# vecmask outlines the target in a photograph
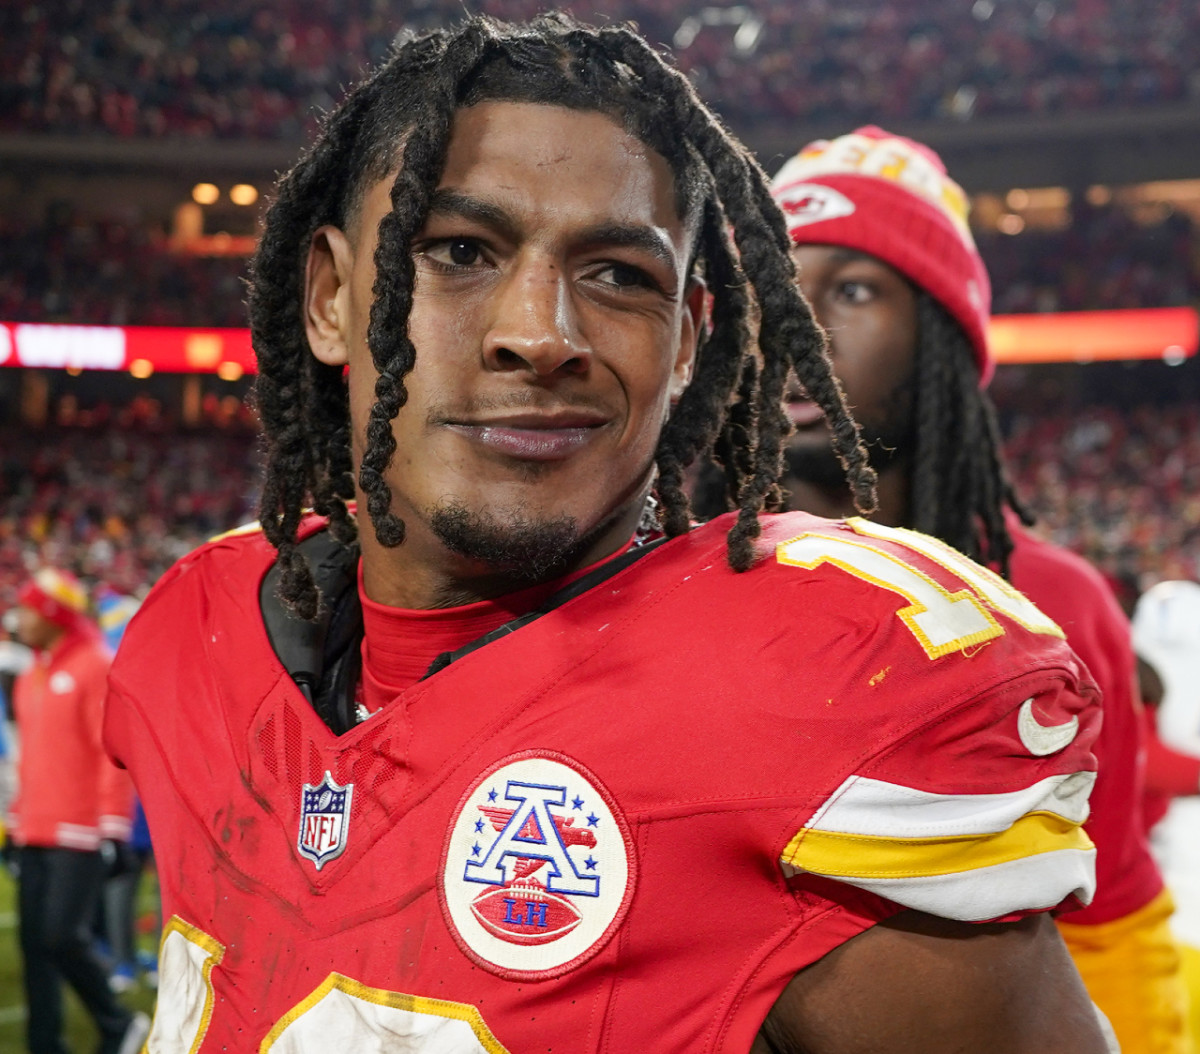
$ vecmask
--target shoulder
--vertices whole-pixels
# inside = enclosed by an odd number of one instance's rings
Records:
[[[713,681],[752,687],[753,708],[829,728],[823,739],[848,759],[898,755],[889,771],[913,764],[927,774],[940,767],[922,758],[933,749],[946,750],[939,758],[964,759],[971,753],[959,738],[980,732],[979,744],[1021,749],[1020,730],[1029,727],[1032,698],[1043,724],[1089,723],[1096,693],[1089,674],[1066,644],[1062,628],[1004,580],[931,537],[854,520],[834,522],[798,513],[763,518],[759,562],[741,575],[728,569],[721,550],[728,521],[710,524],[671,562],[671,545],[664,546],[658,588],[672,593],[672,602],[659,605],[658,626],[648,627],[648,589],[631,598],[640,639],[667,640],[681,663],[706,662]],[[937,776],[949,784],[961,778],[985,791],[984,770],[969,762]],[[1026,736],[1036,745],[1049,738],[1032,729]]]
[[[258,524],[249,524],[217,536],[179,559],[157,582],[131,620],[123,638],[115,665],[119,672],[129,661],[124,658],[134,652],[144,655],[146,650],[185,647],[216,625],[235,628],[248,622],[261,623],[259,592],[263,579],[274,565],[276,552]],[[325,520],[311,516],[303,523],[300,535],[302,540],[324,529]]]
[[[1057,623],[1009,583],[939,540],[911,530],[888,527],[857,518],[834,522],[803,514],[785,514],[764,525],[763,539],[772,549],[766,560],[774,589],[789,583],[806,594],[805,612],[814,619],[836,612],[867,624],[873,621],[899,640],[912,639],[928,659],[972,654],[984,643],[994,643],[991,654],[1016,650],[1035,656],[1065,658],[1070,654],[1063,644],[1064,633]]]
[[[1062,626],[1071,644],[1089,665],[1099,668],[1117,652],[1131,653],[1131,631],[1129,622],[1107,582],[1097,569],[1080,556],[1039,537],[1023,527],[1009,525],[1015,545],[1012,561],[1012,583]]]
[[[883,526],[858,518],[835,522],[800,512],[762,517],[756,565],[742,574],[731,571],[724,558],[725,535],[733,519],[724,516],[663,547],[656,576],[660,588],[683,582],[690,607],[705,609],[710,633],[717,617],[750,648],[761,647],[763,655],[824,653],[826,662],[843,661],[854,666],[875,662],[885,653],[912,671],[935,670],[941,674],[968,667],[964,677],[977,682],[1053,665],[1081,676],[1061,627],[1012,585],[939,540],[914,531]]]
[[[1043,538],[1021,525],[1010,522],[1009,527],[1014,544],[1012,563],[1014,584],[1038,603],[1049,606],[1048,601],[1062,588],[1070,589],[1077,598],[1101,602],[1106,605],[1116,602],[1112,592],[1101,573],[1084,558]]]
[[[238,592],[248,589],[257,590],[262,578],[274,563],[276,552],[257,522],[243,525],[216,536],[179,559],[157,582],[131,622],[130,627],[147,621],[148,612],[191,591],[207,592],[222,587]],[[311,515],[302,523],[299,536],[302,541],[324,529],[327,524],[324,519]]]

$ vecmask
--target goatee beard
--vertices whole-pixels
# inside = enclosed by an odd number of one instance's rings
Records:
[[[797,443],[789,444],[784,450],[785,472],[782,484],[786,491],[789,480],[812,484],[824,490],[833,490],[844,487],[849,491],[845,469],[838,458],[831,443],[818,445]],[[864,428],[863,437],[872,469],[879,471],[907,462],[910,458],[914,443],[910,430],[896,430],[888,434],[871,434]]]
[[[429,515],[430,528],[447,548],[458,555],[483,563],[495,571],[520,582],[537,583],[565,573],[589,544],[590,538],[581,538],[577,521],[568,516],[547,520],[529,519],[518,513],[503,519],[489,513],[471,509],[458,501],[446,501],[434,508]]]

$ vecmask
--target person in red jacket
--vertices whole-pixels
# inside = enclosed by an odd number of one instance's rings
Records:
[[[17,636],[35,651],[35,662],[15,681],[13,705],[21,744],[17,794],[8,820],[18,868],[20,936],[28,1011],[27,1043],[31,1054],[64,1054],[61,980],[72,985],[101,1032],[100,1054],[133,1054],[146,1038],[149,1023],[145,1014],[133,1014],[114,999],[105,969],[90,947],[90,923],[109,864],[130,832],[132,789],[128,776],[109,761],[100,742],[103,705],[111,656],[87,615],[87,594],[79,581],[65,572],[43,567],[25,584],[18,597]]]
[[[832,362],[879,471],[876,523],[924,532],[993,568],[1057,622],[1102,689],[1105,717],[1095,751],[1101,764],[1086,828],[1097,846],[1097,894],[1088,908],[1065,915],[1059,926],[1095,1002],[1111,1018],[1125,1051],[1162,1052],[1183,1050],[1183,996],[1176,950],[1166,925],[1172,904],[1148,848],[1141,822],[1141,728],[1128,623],[1099,573],[1078,557],[1035,536],[1005,474],[993,409],[984,391],[994,365],[986,340],[991,284],[967,225],[968,200],[932,149],[869,126],[838,138],[811,143],[785,164],[772,183],[772,194],[786,216],[801,288],[830,337]],[[786,451],[788,507],[827,516],[852,515],[854,508],[818,406],[797,391],[787,406],[796,430]]]

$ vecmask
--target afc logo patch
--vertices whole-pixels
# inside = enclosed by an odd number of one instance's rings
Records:
[[[624,918],[633,894],[636,870],[628,826],[607,789],[579,763],[553,751],[532,751],[508,757],[483,774],[461,800],[448,835],[438,890],[451,931],[466,954],[481,966],[507,977],[529,979],[553,977],[572,969],[600,950]]]
[[[301,855],[313,861],[317,870],[321,870],[325,863],[341,855],[346,847],[354,785],[339,786],[333,779],[331,772],[326,771],[321,782],[316,785],[305,783],[302,788],[302,797],[297,846]]]

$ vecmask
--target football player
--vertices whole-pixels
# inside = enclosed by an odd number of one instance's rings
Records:
[[[1129,625],[1106,584],[1088,563],[1026,530],[1027,515],[1006,479],[992,405],[984,390],[994,367],[987,341],[990,294],[989,278],[967,224],[968,200],[932,149],[870,126],[838,138],[811,143],[785,164],[773,181],[773,194],[787,218],[800,287],[830,336],[832,365],[862,426],[878,471],[879,505],[872,522],[927,532],[999,571],[1057,621],[1102,688],[1105,716],[1097,751],[1101,764],[1087,829],[1098,846],[1098,894],[1087,908],[1064,916],[1060,925],[1093,998],[1111,1019],[1126,1051],[1182,1050],[1182,997],[1177,958],[1167,926],[1172,904],[1146,844],[1141,817],[1140,727]],[[788,444],[786,490],[790,507],[831,517],[855,511],[821,414],[813,402],[797,390],[787,405],[797,431]]]
[[[786,230],[760,169],[654,50],[625,26],[591,30],[556,16],[513,27],[478,19],[407,42],[331,116],[316,146],[281,182],[253,267],[250,303],[268,458],[261,522],[188,555],[158,584],[130,626],[114,673],[106,729],[111,751],[134,772],[159,857],[165,916],[153,1051],[626,1052],[1104,1051],[1102,1030],[1047,911],[1090,896],[1095,852],[1083,831],[1097,715],[1094,687],[1049,618],[948,547],[866,523],[761,515],[776,497],[789,370],[828,414],[858,500],[869,508],[872,481],[815,326],[795,288]],[[738,513],[691,531],[684,468],[720,440],[740,476]]]

